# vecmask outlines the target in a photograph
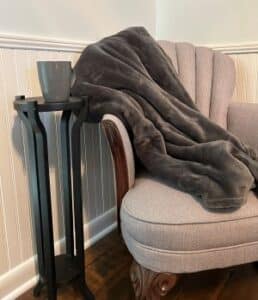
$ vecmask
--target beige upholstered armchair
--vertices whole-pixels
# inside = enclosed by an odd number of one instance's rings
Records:
[[[159,299],[170,291],[175,284],[179,274],[224,267],[241,264],[258,260],[258,200],[253,192],[250,192],[247,203],[238,210],[230,213],[214,213],[206,210],[188,194],[182,192],[167,185],[160,180],[144,173],[135,173],[135,167],[132,147],[126,129],[119,119],[111,115],[106,115],[103,121],[103,126],[110,144],[113,157],[116,179],[117,204],[123,238],[130,252],[134,258],[130,276],[134,287],[137,299]],[[258,149],[258,104],[244,104],[230,103],[235,83],[235,73],[233,61],[226,55],[201,47],[195,47],[186,43],[180,43],[176,44],[163,40],[160,44],[171,58],[185,87],[196,102],[201,112],[215,122],[231,131],[238,136],[245,142]]]

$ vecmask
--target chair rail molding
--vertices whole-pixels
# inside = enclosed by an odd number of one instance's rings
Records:
[[[206,46],[212,48],[212,49],[220,51],[226,54],[243,54],[258,53],[258,41],[256,41],[256,42],[232,44],[208,44],[204,46]]]
[[[84,41],[68,40],[60,39],[45,37],[38,36],[20,35],[14,35],[10,34],[0,33],[0,48],[28,49],[33,50],[47,50],[67,52],[82,52],[86,45],[95,42],[93,41]]]
[[[54,51],[75,52],[79,53],[88,45],[97,41],[84,40],[86,41],[70,40],[48,37],[37,36],[23,35],[16,35],[4,33],[0,33],[0,48],[28,49],[35,50],[50,50]],[[221,43],[217,44],[202,44],[199,46],[206,46],[211,48],[215,50],[218,50],[224,53],[231,54],[239,54],[258,53],[258,40],[253,42],[242,42],[234,44]]]

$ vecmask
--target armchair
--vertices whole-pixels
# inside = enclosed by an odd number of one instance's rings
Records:
[[[135,167],[132,147],[126,130],[123,124],[116,116],[106,115],[102,123],[112,152],[116,182],[116,189],[118,213],[118,221],[125,242],[134,259],[130,272],[131,279],[137,299],[154,300],[166,295],[176,284],[179,274],[226,267],[241,264],[258,260],[258,200],[253,192],[249,192],[248,202],[238,210],[231,213],[216,213],[207,211],[190,195],[170,187],[160,180],[148,174],[142,173],[135,173]],[[258,122],[258,104],[248,104],[230,103],[235,83],[235,73],[233,61],[227,56],[204,47],[198,47],[185,43],[173,43],[161,40],[160,44],[172,60],[184,85],[203,114],[238,136],[245,142],[258,149],[258,136],[257,132]]]

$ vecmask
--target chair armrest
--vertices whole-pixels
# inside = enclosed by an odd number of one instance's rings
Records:
[[[120,119],[115,116],[110,114],[106,114],[103,118],[101,123],[103,128],[111,150],[113,160],[113,164],[115,175],[115,181],[117,206],[117,210],[118,226],[120,226],[120,209],[123,197],[129,189],[133,186],[135,179],[135,164],[133,151],[131,143],[126,129]]]
[[[230,103],[228,111],[228,130],[234,134],[241,139],[244,143],[258,150],[258,103]]]

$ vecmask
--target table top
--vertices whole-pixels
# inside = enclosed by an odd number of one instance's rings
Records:
[[[25,98],[25,96],[17,96],[15,99],[14,103],[14,107],[17,111],[21,111],[26,112],[30,110],[36,110],[40,112],[58,111],[69,110],[77,110],[81,109],[84,104],[84,99],[75,97],[70,97],[67,101],[59,102],[55,102],[47,101],[42,97],[33,97]]]

